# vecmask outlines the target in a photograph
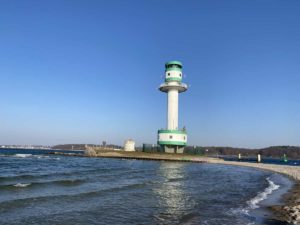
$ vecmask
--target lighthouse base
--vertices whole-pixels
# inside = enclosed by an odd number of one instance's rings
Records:
[[[168,153],[179,153],[179,154],[184,152],[184,147],[186,146],[187,140],[187,135],[185,130],[174,130],[160,129],[162,130],[158,130],[158,140],[157,144],[160,145],[163,151],[163,152]]]
[[[180,146],[168,145],[163,145],[162,148],[165,153],[173,153],[182,154],[184,151],[184,146]]]

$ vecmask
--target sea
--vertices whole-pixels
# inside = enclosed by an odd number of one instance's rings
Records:
[[[281,197],[294,184],[287,177],[258,169],[234,166],[194,163],[114,159],[78,157],[57,155],[49,155],[45,150],[33,151],[27,150],[0,150],[0,224],[71,224],[112,224],[116,225],[137,224],[180,224],[221,225],[251,225],[268,224],[279,225],[284,223],[271,219],[271,212],[267,209],[270,205],[282,203]]]

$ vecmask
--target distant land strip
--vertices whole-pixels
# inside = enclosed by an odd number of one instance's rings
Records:
[[[290,159],[300,159],[300,146],[273,146],[265,148],[257,149],[238,148],[230,147],[217,147],[211,146],[207,147],[199,146],[186,146],[184,153],[188,154],[197,155],[209,156],[226,155],[233,155],[237,156],[239,154],[246,157],[256,157],[259,153],[264,157],[282,158],[284,154]],[[86,146],[94,146],[97,148],[101,147],[101,145],[85,144],[65,144],[61,145],[56,145],[52,147],[52,149],[71,150],[86,150]],[[106,148],[111,149],[120,149],[123,147],[116,145],[111,144],[106,146]],[[155,146],[148,152],[155,153],[159,152],[159,147]],[[143,147],[137,147],[136,150],[139,151],[143,151]]]

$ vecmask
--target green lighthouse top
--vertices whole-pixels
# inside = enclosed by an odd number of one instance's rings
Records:
[[[181,69],[182,67],[182,63],[179,61],[168,61],[165,65],[166,69],[168,66],[176,65],[180,67]]]
[[[179,61],[170,61],[165,64],[166,71],[171,70],[180,70],[181,72],[182,67],[183,67],[181,62]]]

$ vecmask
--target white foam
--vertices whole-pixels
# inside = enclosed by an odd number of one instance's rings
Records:
[[[276,184],[272,181],[271,181],[269,177],[265,179],[267,180],[269,185],[264,191],[257,194],[258,195],[247,202],[247,203],[251,209],[254,209],[259,208],[259,203],[264,200],[267,199],[268,195],[269,195],[274,191],[276,190],[281,186]]]
[[[268,186],[263,192],[259,192],[256,196],[248,201],[247,202],[248,206],[247,207],[243,207],[232,209],[230,209],[229,213],[232,214],[241,214],[246,216],[250,216],[249,212],[250,210],[259,208],[259,203],[264,200],[267,199],[268,195],[269,195],[274,191],[276,190],[281,186],[274,183],[274,182],[269,179],[271,178],[266,178],[266,181],[267,179],[269,185]],[[254,224],[252,222],[248,225],[252,224],[250,225]]]
[[[12,186],[19,187],[26,187],[32,184],[29,183],[18,183]]]
[[[232,209],[228,212],[230,212],[230,214],[238,214],[249,215],[249,209],[247,208],[234,208],[236,209]]]
[[[33,155],[31,154],[15,154],[15,157],[24,158],[30,157]]]
[[[35,157],[39,159],[44,158],[49,158],[49,156],[41,155],[35,155]]]

